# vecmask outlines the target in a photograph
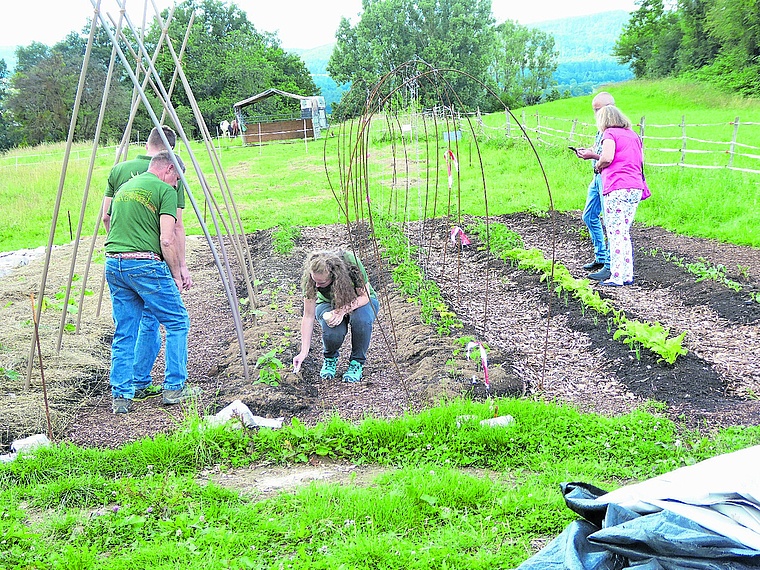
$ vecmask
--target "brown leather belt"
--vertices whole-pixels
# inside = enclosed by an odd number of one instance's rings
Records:
[[[128,252],[126,253],[106,253],[106,257],[120,259],[142,259],[149,260],[162,261],[162,257],[153,252]]]

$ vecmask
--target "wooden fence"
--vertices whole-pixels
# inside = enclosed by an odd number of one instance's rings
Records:
[[[650,124],[646,122],[646,116],[642,116],[635,128],[643,139],[646,162],[649,166],[709,169],[725,169],[760,174],[760,154],[752,151],[760,151],[760,122],[740,121],[740,116],[726,123],[687,123],[685,115],[681,117],[681,122],[676,124]],[[588,147],[592,145],[596,132],[596,125],[575,120],[536,114],[527,114],[523,111],[519,117],[525,129],[534,141],[547,146],[571,145]],[[522,132],[509,115],[501,114],[497,115],[475,115],[481,135],[512,138],[523,138]],[[502,124],[493,124],[498,116],[503,118]]]

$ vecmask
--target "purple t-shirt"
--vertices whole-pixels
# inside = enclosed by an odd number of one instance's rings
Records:
[[[610,140],[615,141],[615,152],[612,163],[602,171],[603,189],[603,194],[606,195],[615,190],[622,189],[644,189],[642,199],[648,197],[650,193],[642,172],[643,156],[642,144],[639,137],[633,130],[613,127],[605,130],[601,141]]]

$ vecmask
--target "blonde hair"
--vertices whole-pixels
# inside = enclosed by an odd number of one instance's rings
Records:
[[[609,128],[618,127],[618,128],[631,129],[632,125],[631,121],[616,107],[612,106],[604,106],[596,114],[597,129],[602,132]]]
[[[340,308],[350,304],[358,297],[356,289],[364,286],[364,277],[357,266],[346,261],[342,251],[314,251],[308,255],[304,264],[302,279],[302,290],[305,298],[312,300],[316,299],[317,293],[316,284],[311,274],[330,276],[331,280],[331,290],[333,295],[332,304],[333,308]]]

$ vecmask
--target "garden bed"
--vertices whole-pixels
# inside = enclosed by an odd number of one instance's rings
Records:
[[[300,274],[307,251],[349,246],[345,226],[302,228],[289,255],[275,254],[271,231],[249,235],[258,286],[260,313],[256,327],[251,316],[245,317],[252,380],[245,382],[229,307],[207,244],[199,240],[188,240],[188,261],[196,286],[184,296],[190,314],[189,365],[190,383],[203,387],[202,407],[211,413],[239,398],[258,416],[297,418],[310,425],[336,414],[356,421],[368,416],[395,417],[461,394],[480,399],[496,396],[530,397],[566,402],[586,411],[612,415],[643,407],[670,417],[686,428],[709,429],[733,425],[757,425],[760,421],[760,356],[760,304],[749,297],[760,280],[760,250],[676,235],[659,228],[633,227],[635,285],[598,291],[630,319],[661,324],[675,336],[685,332],[683,345],[688,351],[670,366],[645,348],[639,350],[612,338],[616,328],[608,316],[597,314],[569,295],[557,296],[537,274],[518,268],[485,251],[477,238],[459,254],[450,242],[447,222],[427,221],[422,235],[435,237],[424,244],[426,277],[436,281],[442,297],[463,325],[446,337],[437,335],[435,325],[421,323],[420,309],[393,285],[385,260],[382,280],[370,253],[362,255],[377,290],[387,291],[364,371],[365,381],[358,385],[341,382],[347,354],[342,352],[337,379],[320,380],[321,350],[319,333],[299,375],[292,374],[291,360],[300,348]],[[48,378],[57,437],[86,446],[110,447],[175,428],[184,412],[181,406],[165,408],[159,398],[136,404],[127,416],[112,416],[107,371],[111,324],[107,295],[102,316],[96,318],[90,308],[83,314],[85,338],[77,341],[68,333],[60,356],[50,357],[52,333],[60,313],[49,309],[43,323],[43,356],[49,358]],[[524,213],[493,217],[489,222],[504,224],[522,237],[525,248],[537,248],[551,260],[553,230],[556,236],[555,257],[576,278],[586,277],[581,267],[590,257],[591,245],[577,212],[544,217]],[[45,429],[39,387],[26,395],[8,381],[11,406],[0,406],[2,425],[9,425],[2,442]],[[33,265],[0,282],[13,301],[10,311],[37,287],[40,268]],[[685,266],[699,261],[708,267],[725,266],[727,276],[742,284],[741,292],[687,271]],[[489,389],[476,359],[468,362],[463,345],[470,336],[489,346]],[[257,359],[268,354],[283,362],[278,386],[258,382]],[[67,247],[56,250],[51,272],[52,281],[68,273]],[[84,353],[97,356],[75,380],[64,372],[78,366]],[[420,238],[420,226],[408,223],[406,233],[412,244]],[[162,353],[153,374],[159,383],[162,372]],[[484,220],[472,218],[460,221],[465,229]],[[3,320],[2,338],[7,339],[8,318]]]

